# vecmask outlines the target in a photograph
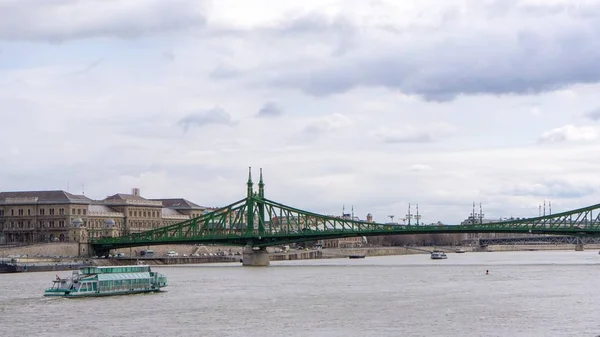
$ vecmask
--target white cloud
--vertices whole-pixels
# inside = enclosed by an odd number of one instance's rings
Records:
[[[469,214],[472,202],[481,202],[488,217],[537,215],[537,205],[551,198],[555,212],[597,203],[600,165],[595,109],[600,106],[597,59],[598,8],[594,3],[568,10],[547,2],[382,1],[372,2],[270,1],[245,2],[222,0],[207,5],[193,1],[51,1],[25,2],[12,0],[0,4],[0,104],[5,122],[0,127],[0,141],[8,146],[0,154],[0,184],[7,190],[66,188],[67,180],[74,193],[84,184],[86,195],[97,198],[139,186],[147,197],[180,196],[210,206],[224,205],[244,197],[247,166],[263,167],[269,198],[304,209],[327,214],[340,214],[342,205],[354,205],[356,214],[373,213],[376,220],[386,221],[389,214],[405,215],[408,203],[418,204],[426,222],[458,223]],[[255,118],[262,113],[278,118]]]
[[[349,118],[339,113],[333,113],[333,114],[313,119],[305,128],[305,132],[316,135],[319,134],[330,132],[350,126],[352,122]]]
[[[572,125],[565,125],[565,126],[553,129],[545,132],[540,136],[539,141],[542,142],[553,142],[586,141],[594,140],[598,138],[599,131],[597,128],[584,126],[583,127],[579,127]]]

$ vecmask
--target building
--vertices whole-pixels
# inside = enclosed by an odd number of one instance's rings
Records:
[[[184,221],[204,214],[208,209],[182,198],[174,199],[144,199],[136,187],[131,194],[118,193],[101,200],[93,200],[83,195],[76,195],[63,191],[38,191],[0,192],[0,230],[6,243],[20,242],[25,243],[65,241],[84,241],[91,238],[119,235],[145,231]]]

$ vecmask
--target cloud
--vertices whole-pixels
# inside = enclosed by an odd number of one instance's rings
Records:
[[[203,5],[204,1],[194,1],[176,0],[165,2],[160,0],[104,1],[82,0],[67,0],[49,1],[41,0],[24,2],[17,0],[7,0],[0,3],[0,40],[28,40],[61,41],[94,37],[108,37],[133,38],[150,34],[204,27],[206,23]]]
[[[221,206],[244,197],[248,166],[263,168],[268,198],[317,213],[340,214],[342,205],[355,205],[355,213],[362,218],[370,211],[378,222],[405,215],[408,203],[417,204],[425,222],[460,223],[471,211],[473,201],[482,203],[488,218],[538,215],[538,204],[551,198],[554,213],[598,203],[600,199],[600,146],[593,121],[574,125],[573,111],[585,112],[598,105],[597,68],[590,62],[598,56],[598,4],[564,8],[528,1],[353,1],[323,2],[288,0],[261,7],[254,2],[238,1],[234,12],[229,1],[213,1],[206,12],[193,1],[46,1],[4,1],[0,13],[0,104],[11,123],[0,123],[0,142],[11,145],[1,152],[0,183],[4,190],[64,189],[84,184],[86,195],[97,199],[138,186],[145,197],[184,197],[200,204]],[[269,101],[285,112],[270,120],[257,118],[260,108],[273,112]]]
[[[531,183],[524,183],[518,184],[507,190],[506,193],[518,196],[532,196],[542,198],[580,198],[592,194],[598,186],[593,186],[586,182],[574,182],[562,179],[558,179],[556,180],[550,180]]]
[[[454,131],[452,127],[448,125],[438,124],[429,125],[431,126],[418,128],[410,125],[398,127],[393,129],[386,127],[382,127],[374,133],[374,136],[383,142],[392,144],[395,143],[427,143],[434,142],[451,135]]]
[[[318,135],[323,134],[328,132],[332,132],[349,126],[353,123],[351,119],[344,115],[340,113],[333,113],[333,114],[314,119],[305,126],[304,132],[311,135]]]
[[[266,102],[261,108],[258,112],[257,116],[260,117],[277,117],[282,115],[283,113],[283,109],[275,103],[273,102]]]
[[[236,123],[228,112],[221,108],[217,107],[204,111],[190,114],[184,117],[178,121],[178,124],[181,125],[186,132],[193,126],[200,127],[212,124],[228,125],[229,126],[235,125]]]
[[[587,127],[585,126],[579,127],[572,125],[565,125],[565,126],[553,129],[542,133],[537,142],[543,143],[550,142],[562,142],[581,141],[585,141],[594,140],[598,138],[599,130],[593,127]]]
[[[210,77],[214,79],[229,79],[238,77],[241,73],[240,70],[233,66],[232,66],[225,64],[220,64],[212,70],[209,74]]]
[[[432,169],[432,167],[428,165],[424,164],[414,164],[409,167],[409,171],[419,172],[424,171],[428,171]]]
[[[310,55],[297,55],[302,59],[271,65],[271,69],[256,69],[256,79],[270,86],[292,88],[317,97],[324,97],[364,87],[384,88],[422,97],[429,101],[443,102],[452,100],[461,95],[525,95],[541,93],[567,88],[576,83],[597,83],[600,79],[600,69],[595,64],[600,55],[600,43],[595,33],[600,26],[600,4],[588,4],[569,11],[550,10],[543,5],[523,5],[515,1],[508,1],[501,7],[471,2],[467,9],[455,2],[440,6],[447,10],[424,11],[420,17],[422,25],[383,23],[361,25],[361,17],[343,20],[345,26],[354,26],[356,29],[338,29],[339,34],[352,36],[354,47],[350,52],[334,58],[314,57],[326,54],[314,46]],[[282,24],[279,30],[309,32],[323,29],[323,21],[306,19],[294,24]],[[331,47],[331,41],[324,36],[318,41]],[[382,13],[384,19],[401,13]],[[312,47],[319,42],[306,40]],[[271,34],[264,38],[273,43]],[[354,33],[360,27],[360,35]]]
[[[592,110],[586,113],[585,116],[590,119],[596,121],[600,120],[600,108],[599,108]]]
[[[99,66],[104,61],[103,57],[92,62],[82,69],[76,71],[72,74],[81,75],[79,74],[84,74]]]

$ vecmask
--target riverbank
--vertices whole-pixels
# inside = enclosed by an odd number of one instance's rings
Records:
[[[158,257],[148,258],[133,256],[114,258],[58,257],[29,257],[21,251],[15,250],[21,248],[29,248],[24,252],[31,251],[32,247],[12,247],[11,251],[16,254],[2,260],[21,266],[20,270],[29,272],[54,270],[55,271],[76,269],[83,265],[96,265],[100,266],[113,265],[129,265],[141,263],[152,265],[198,264],[217,263],[240,263],[242,255],[216,254],[220,252],[239,251],[239,247],[213,246],[191,246],[179,247],[179,251],[204,252],[200,256]],[[356,255],[368,257],[396,255],[428,254],[433,250],[441,250],[449,254],[460,252],[469,253],[479,252],[530,251],[575,251],[575,245],[495,245],[497,246],[479,247],[374,247],[350,248],[336,248],[305,250],[291,250],[287,252],[280,252],[274,253],[275,249],[271,249],[270,261],[347,258],[352,255]],[[600,244],[589,244],[584,246],[584,250],[600,250]],[[173,246],[163,246],[160,250],[174,249]],[[55,246],[55,248],[64,249],[64,245]],[[33,249],[40,249],[39,245]]]

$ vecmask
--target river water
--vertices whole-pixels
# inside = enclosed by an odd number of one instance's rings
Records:
[[[448,260],[432,260],[426,255],[373,257],[357,260],[350,259],[278,261],[265,268],[242,267],[238,264],[199,265],[152,267],[168,276],[169,285],[163,293],[81,299],[43,298],[42,294],[57,272],[0,274],[0,337],[21,336],[259,336],[263,337],[328,336],[558,336],[600,336],[600,256],[597,251],[573,252],[512,252],[448,254]],[[69,272],[58,272],[59,276],[67,276]]]

